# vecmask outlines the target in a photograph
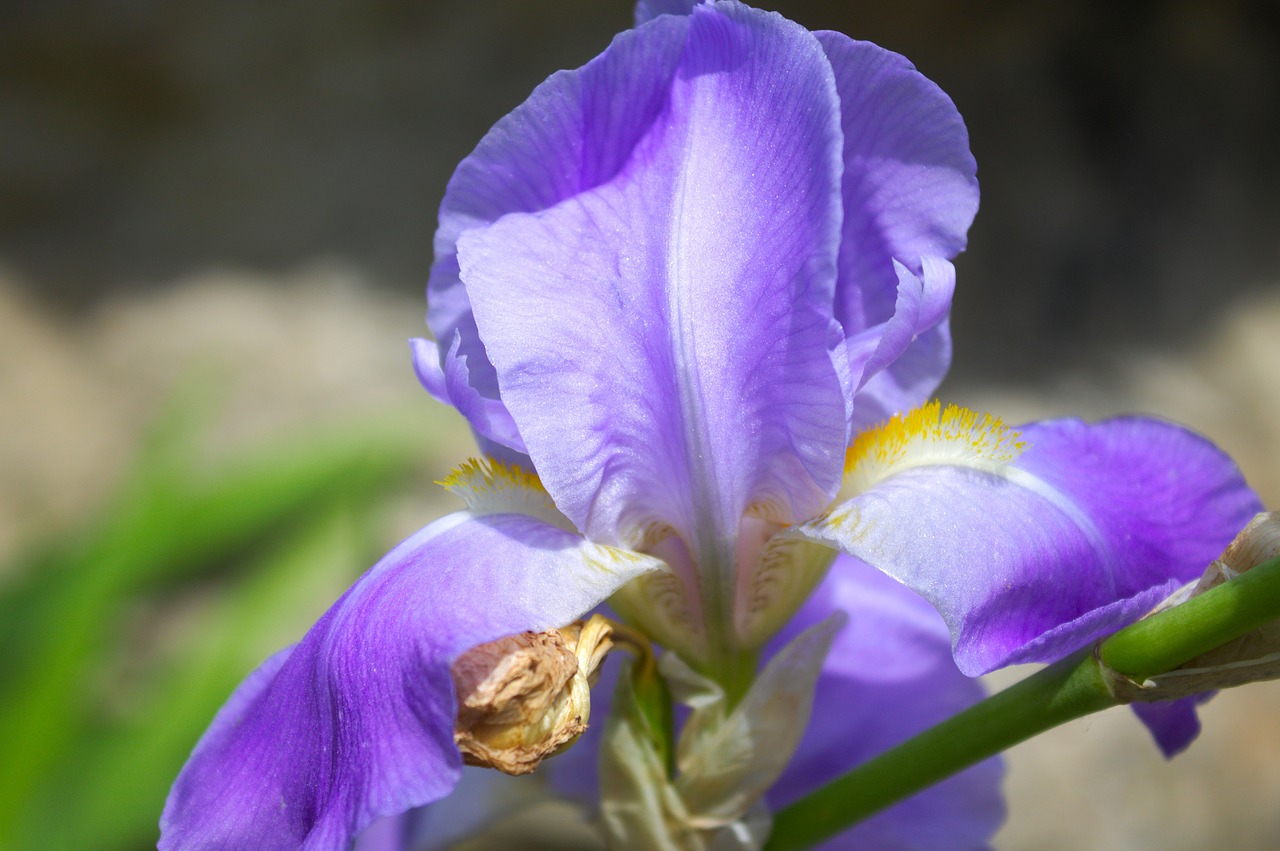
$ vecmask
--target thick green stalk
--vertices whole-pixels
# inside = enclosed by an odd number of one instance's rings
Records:
[[[886,807],[957,772],[1052,727],[1117,704],[1104,684],[1096,658],[1089,653],[1070,657],[989,698],[857,768],[777,813],[767,851],[792,851],[811,847]]]
[[[1103,665],[1138,683],[1174,669],[1197,656],[1280,618],[1280,559],[1272,559],[1184,603],[1130,625],[1102,642],[1095,653],[1087,650],[1047,668],[875,758],[777,813],[767,851],[791,851],[810,847],[845,830],[857,822],[969,766],[1062,723],[1118,704],[1103,680]]]
[[[1107,666],[1139,683],[1150,677],[1167,672],[1200,655],[1280,617],[1280,557],[1262,564],[1204,593],[1170,609],[1133,624],[1102,642],[1099,648],[1099,657]]]

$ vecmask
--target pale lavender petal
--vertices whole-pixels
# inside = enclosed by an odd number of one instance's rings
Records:
[[[635,22],[637,26],[641,25],[658,16],[667,14],[676,15],[687,15],[691,13],[694,7],[705,0],[638,0],[634,14]]]
[[[809,32],[774,15],[727,3],[697,7],[688,19],[663,16],[636,32],[673,20],[688,21],[688,39],[662,112],[617,179],[536,215],[512,215],[462,235],[459,256],[476,317],[511,411],[544,483],[560,508],[593,539],[610,541],[650,522],[670,524],[701,554],[732,542],[747,505],[764,502],[779,515],[806,516],[834,493],[845,441],[847,387],[837,363],[844,360],[841,335],[830,314],[839,218],[837,109],[827,61]]]
[[[909,346],[884,370],[870,377],[866,384],[857,392],[853,407],[853,433],[882,422],[893,415],[916,407],[933,394],[949,367],[952,351],[952,343],[948,320],[944,319],[937,324],[916,336]]]
[[[621,33],[604,53],[580,69],[552,74],[523,104],[499,121],[453,173],[440,209],[440,224],[434,239],[435,259],[428,285],[428,323],[436,339],[442,365],[456,335],[461,339],[456,355],[465,363],[468,384],[481,396],[500,406],[497,378],[475,326],[468,295],[460,279],[456,253],[458,237],[469,228],[486,225],[511,212],[538,212],[614,178],[665,106],[670,81],[683,47],[686,23],[682,17],[667,16],[640,29]]]
[[[1204,439],[1172,424],[1130,417],[1090,426],[1077,420],[1052,421],[1019,428],[1028,448],[1014,463],[998,468],[959,459],[922,457],[815,521],[792,531],[855,555],[918,591],[939,609],[951,629],[957,663],[972,676],[1015,662],[1050,662],[1137,619],[1181,583],[1194,579],[1261,507],[1230,458]]]
[[[850,338],[888,322],[898,309],[900,273],[895,272],[895,260],[919,277],[929,275],[923,258],[951,259],[965,247],[967,230],[979,206],[976,165],[969,149],[967,130],[951,99],[901,56],[835,32],[816,33],[832,65],[840,98],[844,143],[843,206],[843,239],[840,252],[836,315]],[[906,359],[903,366],[910,376],[892,376],[899,368],[893,361],[881,366],[891,373],[882,383],[897,386],[903,394],[896,401],[886,389],[871,394],[867,405],[875,404],[891,411],[918,405],[933,391],[949,366],[950,345],[939,345],[946,329],[930,335],[921,326],[918,346],[929,351]]]
[[[928,602],[900,584],[855,559],[841,555],[805,607],[774,643],[775,648],[836,610],[848,613],[848,622],[838,634],[819,681],[810,725],[791,765],[768,795],[769,804],[777,809],[822,786],[864,761],[965,709],[985,696],[980,683],[961,674],[952,660],[947,626]],[[826,849],[918,849],[966,851],[985,846],[1003,821],[1005,809],[1000,787],[1003,771],[1000,760],[992,758],[875,815],[819,847]]]
[[[896,260],[892,263],[898,280],[897,295],[893,315],[885,324],[876,350],[861,370],[859,383],[861,389],[871,377],[880,373],[903,354],[920,333],[930,329],[947,317],[955,284],[955,271],[953,265],[941,258],[927,256],[922,259],[924,271],[918,275]]]
[[[563,626],[585,612],[634,575],[653,566],[649,560],[618,554],[532,517],[510,514],[479,516],[464,512],[441,519],[405,541],[374,566],[329,610],[295,648],[278,654],[246,680],[215,718],[173,786],[161,820],[161,848],[346,849],[359,832],[379,817],[392,816],[448,795],[457,783],[462,762],[453,742],[455,699],[449,669],[454,658],[471,647],[516,632]]]
[[[469,373],[466,357],[459,354],[462,335],[455,333],[453,341],[445,357],[443,368],[439,363],[435,347],[430,341],[420,338],[410,340],[414,369],[421,384],[437,401],[455,408],[468,421],[485,454],[508,464],[532,470],[523,442],[509,413],[501,401],[483,396],[469,384]]]

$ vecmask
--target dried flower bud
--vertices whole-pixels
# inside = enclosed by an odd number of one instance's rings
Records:
[[[597,615],[558,630],[520,633],[472,648],[455,660],[451,671],[459,700],[454,739],[467,764],[495,768],[507,774],[519,775],[533,772],[543,759],[565,748],[587,729],[590,712],[590,685],[611,645],[611,628],[607,620]]]

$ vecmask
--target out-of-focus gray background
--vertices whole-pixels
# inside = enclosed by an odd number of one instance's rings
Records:
[[[206,443],[210,455],[334,418],[408,411],[422,422],[423,472],[378,526],[388,545],[445,507],[429,483],[471,450],[455,417],[432,408],[413,380],[404,339],[419,332],[436,209],[453,165],[549,72],[586,62],[632,19],[624,0],[494,0],[490,2],[281,2],[8,0],[0,9],[0,558],[77,523],[116,489],[164,399],[212,364],[222,399]],[[1133,409],[1187,421],[1233,452],[1270,505],[1280,505],[1280,75],[1280,6],[1270,0],[1038,4],[912,0],[889,5],[812,1],[774,5],[810,29],[836,29],[903,53],[953,97],[969,126],[984,197],[960,271],[954,314],[955,368],[943,395],[1018,420],[1073,412],[1095,417]],[[1012,753],[1010,822],[999,848],[1273,848],[1280,842],[1280,690],[1262,687],[1220,696],[1207,710],[1206,734],[1190,753],[1165,767],[1134,722],[1118,712],[1067,728]],[[128,616],[142,634],[165,628],[174,616],[153,600]],[[299,631],[329,599],[320,593],[297,617]]]
[[[0,10],[0,253],[50,305],[81,312],[123,290],[162,289],[177,276],[210,264],[279,272],[324,255],[349,259],[382,288],[416,295],[429,262],[435,209],[453,165],[550,70],[582,64],[631,20],[626,0],[510,0],[486,3],[362,2],[211,2],[14,0]],[[923,0],[883,4],[799,1],[778,6],[808,27],[837,29],[900,51],[951,94],[969,123],[983,187],[982,211],[963,268],[956,317],[961,375],[1031,378],[1087,358],[1092,345],[1181,342],[1232,297],[1266,287],[1280,255],[1280,159],[1273,155],[1280,122],[1280,7],[1268,0],[1036,4]]]

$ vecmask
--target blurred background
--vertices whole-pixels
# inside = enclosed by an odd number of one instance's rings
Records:
[[[155,845],[155,822],[169,783],[216,708],[247,670],[302,631],[377,555],[451,505],[434,482],[473,450],[459,419],[417,389],[404,341],[420,333],[435,213],[453,165],[548,73],[588,61],[632,18],[624,0],[493,0],[484,4],[337,0],[315,3],[6,0],[0,7],[0,742],[0,848],[137,849]],[[1270,0],[1036,4],[919,0],[882,4],[798,2],[767,4],[812,29],[837,29],[905,54],[952,96],[968,123],[983,189],[982,207],[959,265],[954,368],[942,396],[1019,421],[1053,415],[1141,411],[1187,422],[1232,452],[1269,505],[1280,506],[1280,85],[1280,6]],[[1280,688],[1262,685],[1221,695],[1204,711],[1205,733],[1189,752],[1166,766],[1127,712],[1116,711],[1063,728],[1010,753],[1011,817],[997,848],[1273,848],[1280,839]]]

